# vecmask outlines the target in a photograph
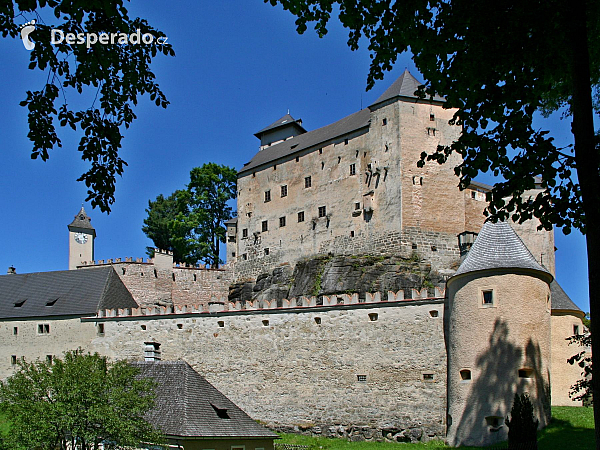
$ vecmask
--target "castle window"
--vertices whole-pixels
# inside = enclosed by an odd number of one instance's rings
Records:
[[[354,237],[355,236],[355,232],[353,231],[354,230],[350,231],[350,237]]]
[[[534,369],[524,368],[518,370],[518,374],[519,378],[529,379],[533,378],[534,371],[532,370]]]
[[[173,273],[172,276],[172,280],[175,281],[176,277],[175,278],[175,273]]]
[[[493,431],[498,431],[498,430],[501,426],[502,421],[504,417],[494,416],[488,416],[484,418],[486,419],[487,426],[491,427]]]
[[[284,216],[285,217],[280,217],[279,220],[279,226],[281,227],[285,227],[286,225],[286,217]]]
[[[323,162],[321,162],[321,170],[324,170],[325,163]]]
[[[178,323],[177,326],[178,329],[183,329],[183,325],[182,323]]]
[[[266,220],[264,221],[262,221],[262,231],[264,232],[268,231],[268,221]]]
[[[105,332],[104,324],[103,323],[99,323],[97,326],[97,334],[100,336],[104,336]]]
[[[125,275],[126,273],[126,268],[122,268],[122,274]]]
[[[377,321],[378,319],[378,314],[376,313],[369,313],[368,316],[370,321]]]
[[[13,366],[17,364],[17,356],[15,355],[11,355],[11,365],[13,365]]]
[[[281,188],[281,197],[286,197],[288,194],[288,189],[287,185],[282,185]]]
[[[228,237],[228,242],[236,242],[236,240],[235,236],[231,235],[229,236]]]
[[[249,229],[246,228],[242,229],[242,238],[248,238],[248,230]]]
[[[13,327],[13,335],[16,335],[14,336],[18,335],[18,327]]]
[[[320,206],[318,209],[318,216],[319,218],[327,216],[326,215],[326,206]]]
[[[357,375],[357,381],[360,382],[366,382],[367,380],[367,375]]]
[[[383,118],[382,123],[383,126],[386,126],[387,124],[387,118]]]
[[[268,327],[269,325],[269,320],[262,320],[262,322],[263,326]]]
[[[437,135],[436,134],[436,129],[434,128],[428,127],[427,130],[428,135],[433,136]]]
[[[253,172],[252,177],[254,178],[256,176],[256,172]]]
[[[579,326],[577,325],[573,325],[573,334],[575,335],[579,335]]]
[[[232,252],[232,257],[235,257],[236,256],[236,252]],[[196,281],[195,279],[193,280]],[[195,278],[195,274],[194,277]]]
[[[437,251],[437,247],[434,245],[431,246],[431,251],[435,251],[433,252]]]
[[[460,370],[460,376],[462,381],[470,381],[471,379],[471,371],[467,369],[462,369],[464,370]]]
[[[338,156],[338,164],[340,164],[341,160],[341,156]]]
[[[38,324],[38,334],[49,334],[50,332],[50,325],[48,324]]]
[[[247,255],[245,252],[243,255],[242,253],[242,258],[243,260],[247,260]]]
[[[217,323],[219,327],[224,327],[224,321],[218,321]]]
[[[430,313],[430,317],[435,318],[439,316],[439,312],[436,310],[432,310],[428,313]]]
[[[147,328],[147,326],[145,325],[141,325],[141,329],[145,331]]]
[[[476,198],[476,193],[475,191],[471,191],[471,198],[474,199]]]
[[[323,152],[322,148],[319,149],[319,154],[321,155]]]
[[[416,243],[412,243],[412,249],[415,250],[419,247],[418,246]]]
[[[46,355],[46,363],[48,364],[52,364],[53,359],[53,355]]]
[[[348,141],[349,142],[347,138],[344,140],[344,145],[348,145]]]
[[[297,161],[295,162],[299,162],[299,157],[297,156],[295,160]]]
[[[320,325],[321,323],[321,319],[320,317],[316,317],[314,318],[315,324]]]
[[[434,374],[432,373],[423,373],[422,376],[424,381],[433,381],[434,379]]]
[[[310,188],[312,183],[311,182],[311,176],[307,176],[307,178],[306,176],[304,180],[305,182],[305,188]]]
[[[273,170],[277,170],[277,165],[274,165],[273,168]]]
[[[430,121],[435,121],[435,116],[434,114],[430,114]]]
[[[305,218],[304,215],[304,211],[300,211],[299,213],[298,211],[298,222],[304,222]]]
[[[271,200],[271,192],[270,190],[266,190],[264,194],[264,202],[270,202]]]
[[[264,248],[264,255],[267,256],[270,254],[270,249],[268,248]]]
[[[154,275],[156,279],[158,276],[157,271],[158,270],[154,269]],[[143,276],[143,273],[141,273],[141,276]]]
[[[193,276],[193,280],[196,281],[197,281],[197,276],[195,273]]]
[[[493,306],[494,304],[494,299],[493,290],[486,290],[482,291],[482,305],[485,306]]]
[[[356,174],[356,168],[355,164],[351,164],[350,167],[350,175],[352,176]]]

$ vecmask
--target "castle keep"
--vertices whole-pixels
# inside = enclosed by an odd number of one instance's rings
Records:
[[[151,261],[131,258],[93,261],[95,231],[83,207],[69,227],[69,271],[0,276],[0,377],[10,376],[19,357],[48,359],[79,346],[115,358],[141,359],[144,343],[160,344],[163,360],[186,360],[212,384],[252,416],[274,428],[354,439],[412,441],[445,438],[452,444],[491,444],[507,438],[502,418],[509,413],[514,392],[530,392],[542,425],[549,419],[549,404],[573,405],[567,394],[580,372],[565,361],[576,349],[567,347],[565,338],[583,330],[582,314],[554,279],[554,233],[537,230],[534,222],[517,225],[484,223],[485,193],[491,188],[478,182],[459,192],[453,170],[458,160],[416,168],[420,154],[454,141],[461,130],[447,123],[455,111],[443,109],[443,99],[422,100],[413,95],[420,83],[406,71],[374,104],[328,126],[310,131],[288,114],[255,134],[261,143],[256,155],[240,170],[238,181],[238,216],[227,223],[227,265],[217,268],[174,265],[171,253],[157,250]]]

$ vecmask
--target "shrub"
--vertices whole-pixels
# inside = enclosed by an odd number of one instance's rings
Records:
[[[533,406],[528,394],[515,394],[513,405],[511,411],[511,419],[507,417],[505,422],[509,429],[508,434],[509,449],[514,449],[521,448],[523,444],[536,444],[534,445],[528,445],[527,448],[537,449],[537,429],[539,424],[539,420],[535,419],[534,415]]]

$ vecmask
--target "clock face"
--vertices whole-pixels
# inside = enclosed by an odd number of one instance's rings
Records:
[[[74,237],[77,243],[78,242],[80,244],[84,244],[87,242],[88,238],[88,237],[86,234],[82,233],[76,233]]]

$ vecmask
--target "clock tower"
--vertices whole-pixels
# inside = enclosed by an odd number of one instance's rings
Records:
[[[95,230],[91,224],[91,219],[86,212],[82,204],[81,209],[74,218],[71,224],[68,225],[69,233],[69,270],[74,270],[85,261],[89,264],[94,260],[94,240],[96,236]]]

